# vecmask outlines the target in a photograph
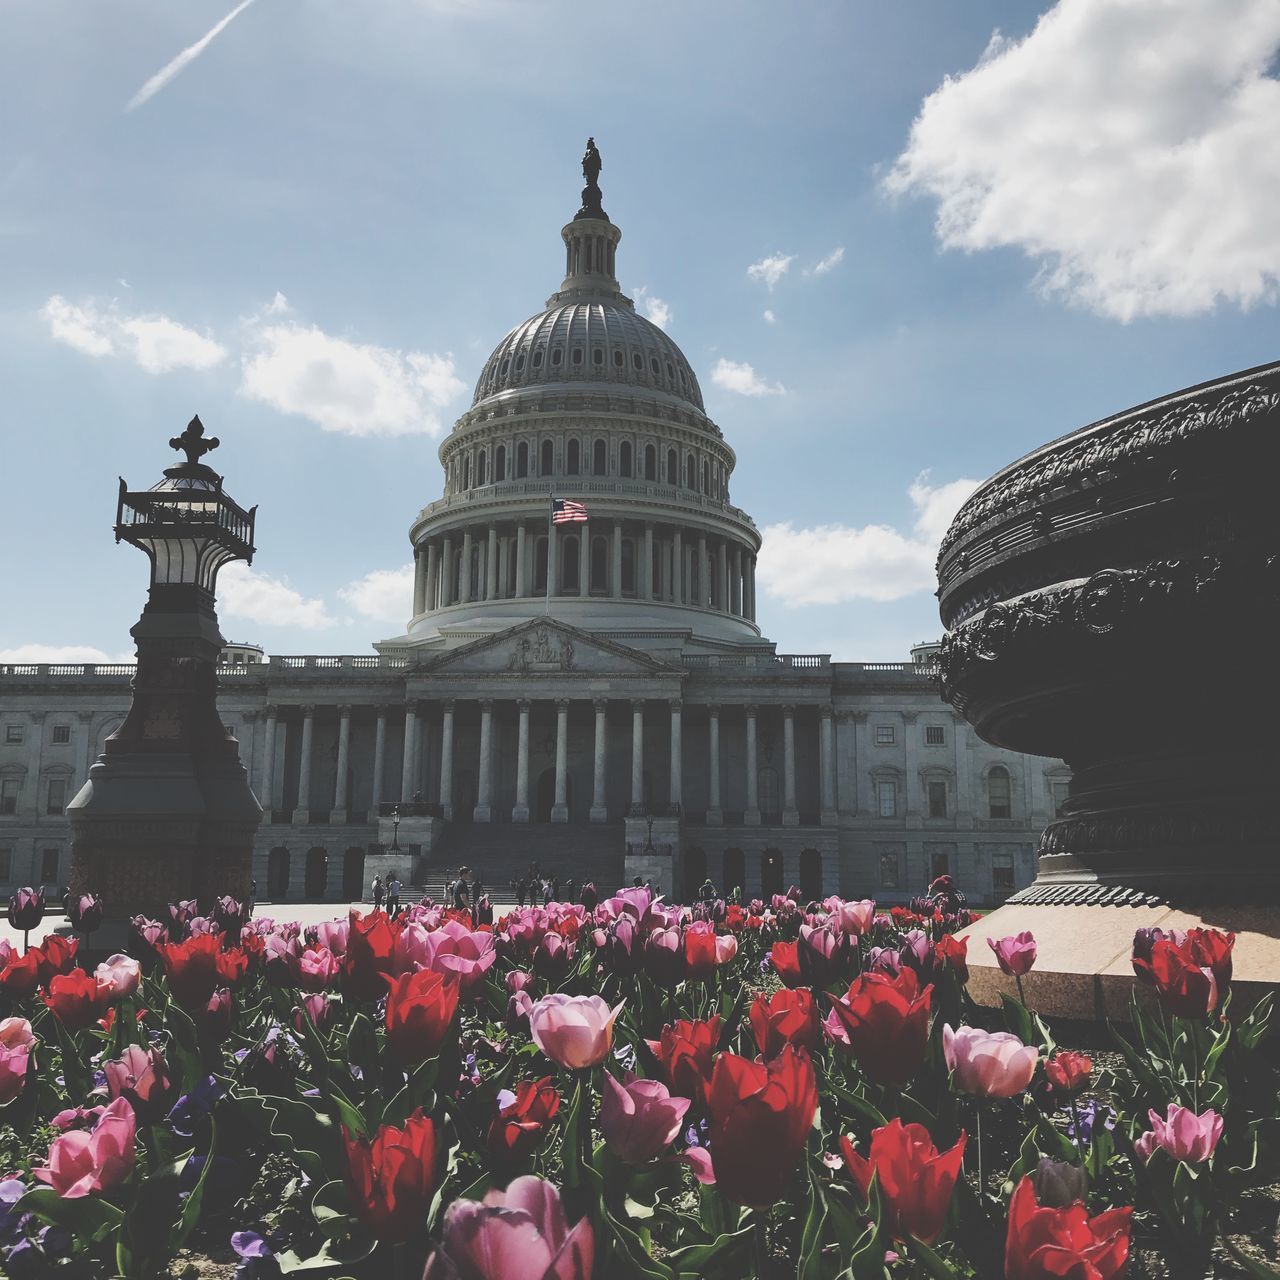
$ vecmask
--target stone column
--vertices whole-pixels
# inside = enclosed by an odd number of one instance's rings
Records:
[[[583,522],[578,526],[579,552],[579,578],[578,593],[580,598],[584,598],[590,595],[590,522]]]
[[[528,824],[530,816],[529,801],[529,753],[530,701],[521,699],[517,704],[518,712],[518,746],[516,784],[516,800],[512,812],[512,822]]]
[[[471,530],[467,529],[464,533],[461,559],[460,588],[459,603],[465,604],[470,603],[473,597],[472,560],[473,536]]]
[[[264,810],[264,817],[267,824],[272,821],[274,805],[276,741],[278,718],[278,707],[270,704],[266,709],[267,715],[260,787],[260,802]]]
[[[608,818],[606,799],[607,700],[598,699],[594,701],[595,721],[593,789],[592,805],[589,816],[591,822],[605,822]]]
[[[721,806],[720,783],[720,707],[712,704],[709,708],[709,741],[708,808],[706,815],[706,823],[710,826],[718,826],[723,824],[723,811]]]
[[[567,799],[567,721],[569,701],[565,699],[556,700],[557,719],[555,769],[555,796],[551,816],[552,823],[567,823],[569,819]]]
[[[508,598],[508,585],[510,581],[510,565],[512,550],[511,539],[509,535],[501,535],[499,541],[498,585],[497,598],[502,599]]]
[[[697,570],[698,596],[695,603],[701,608],[709,607],[710,595],[710,585],[709,560],[706,535],[699,533],[697,541]]]
[[[821,809],[820,823],[824,826],[835,826],[838,822],[835,791],[835,749],[833,708],[826,704],[820,710],[820,725]]]
[[[473,814],[474,822],[489,823],[493,821],[492,784],[493,754],[494,750],[493,733],[492,700],[486,699],[480,702],[481,714],[477,801]]]
[[[427,563],[423,548],[419,546],[414,548],[414,568],[415,572],[414,583],[413,610],[414,617],[426,612],[427,580]]]
[[[718,547],[717,584],[716,599],[716,605],[721,612],[730,613],[728,546],[726,540],[720,539]]]
[[[498,533],[495,525],[490,525],[488,532],[488,540],[486,558],[486,600],[492,600],[497,598],[498,569]]]
[[[386,727],[387,711],[386,705],[379,705],[376,709],[375,741],[371,795],[371,810],[370,817],[375,823],[378,817],[382,798],[385,764]]]
[[[623,527],[621,521],[614,521],[612,530],[611,585],[610,595],[615,599],[620,599],[623,593],[622,572],[622,559]]]
[[[733,548],[731,576],[731,592],[729,602],[729,610],[736,615],[743,616],[743,556],[741,546],[735,544]]]
[[[648,601],[652,599],[654,538],[652,522],[646,522],[644,528],[644,538],[641,577],[637,594],[638,598]]]
[[[749,556],[748,577],[750,588],[750,620],[754,622],[757,618],[757,603],[755,574],[756,570],[756,557],[754,553]]]
[[[677,604],[685,604],[684,589],[684,578],[683,567],[684,563],[681,531],[678,527],[674,530],[672,542],[672,562],[671,566],[672,580],[671,590],[673,602]]]
[[[442,541],[440,572],[440,587],[439,608],[447,607],[453,603],[453,593],[455,582],[453,570],[453,552],[452,537],[446,536]]]
[[[782,820],[784,825],[791,826],[799,825],[799,816],[796,805],[795,737],[794,728],[794,705],[786,704],[783,708],[784,734],[784,791]]]
[[[753,704],[748,704],[745,708],[746,718],[746,793],[747,805],[744,815],[744,825],[759,826],[761,819],[759,808],[757,749],[757,707]]]
[[[644,707],[644,699],[632,700],[633,719],[632,736],[631,807],[638,816],[643,810],[644,802],[643,775]]]
[[[330,814],[330,825],[345,825],[348,820],[348,778],[350,747],[351,707],[342,704],[339,708],[339,731],[333,808]]]
[[[446,700],[442,705],[442,728],[440,790],[440,799],[443,815],[446,820],[453,820],[453,749],[454,727],[454,701]]]
[[[400,803],[407,803],[411,800],[414,789],[415,765],[415,756],[417,740],[417,719],[416,704],[410,701],[406,704],[404,728],[404,745],[402,759],[402,774],[400,792]]]
[[[558,562],[557,545],[557,534],[558,526],[551,522],[548,527],[546,577],[548,594],[554,598],[559,594]]]
[[[297,803],[292,819],[294,824],[310,822],[310,798],[314,713],[315,709],[313,705],[307,705],[302,708],[303,716]]]
[[[526,530],[523,522],[517,526],[516,541],[516,597],[523,598],[529,594],[528,589],[526,555]]]
[[[432,611],[439,607],[439,571],[440,567],[439,546],[434,540],[427,545],[427,581],[426,604],[427,611]]]
[[[672,700],[670,704],[670,767],[669,802],[675,812],[680,812],[682,805],[682,703],[678,700]]]

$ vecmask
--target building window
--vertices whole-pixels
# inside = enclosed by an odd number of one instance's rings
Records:
[[[516,474],[517,478],[524,478],[528,475],[529,455],[529,448],[527,442],[520,442],[517,448],[516,463]]]
[[[608,592],[608,546],[605,538],[598,536],[591,541],[590,591],[603,594]]]
[[[635,565],[635,542],[631,539],[624,539],[622,546],[622,594],[634,596],[636,594]]]
[[[696,461],[693,455],[689,454],[686,460],[686,487],[691,490],[696,490],[697,486],[697,476]]]
[[[930,854],[930,861],[929,884],[941,876],[951,875],[949,851],[944,850],[933,850]]]
[[[639,352],[633,352],[632,360],[633,368],[637,371],[643,371],[643,358]]]
[[[650,357],[650,368],[652,376],[656,378],[659,376],[659,363],[656,357]]]
[[[484,486],[486,482],[487,456],[486,451],[481,451],[478,456],[477,463],[477,486]]]
[[[657,476],[656,463],[656,449],[654,445],[650,444],[645,447],[645,479],[651,481],[655,481]]]
[[[52,815],[61,815],[65,808],[67,798],[68,780],[64,778],[51,778],[48,783],[47,800],[47,814]]]
[[[540,463],[540,474],[548,476],[552,474],[554,462],[554,452],[553,443],[550,439],[542,441]]]
[[[12,867],[13,859],[12,848],[4,847],[0,849],[0,883],[8,883],[12,878]]]
[[[0,815],[14,815],[17,811],[18,800],[21,789],[21,780],[17,778],[5,778],[0,780]]]
[[[632,474],[632,447],[630,442],[621,442],[619,453],[619,472],[620,476],[629,478]]]
[[[499,445],[496,450],[495,454],[494,473],[494,479],[495,483],[504,481],[506,478],[506,445]]]
[[[930,818],[947,818],[947,784],[944,780],[928,781],[928,813]]]
[[[24,742],[25,728],[23,725],[15,724],[10,724],[6,726],[5,735],[5,742],[9,745],[19,745]]]
[[[1015,888],[1014,875],[1014,862],[1012,854],[1004,853],[997,853],[992,855],[992,884],[993,896],[998,900],[1002,900],[1012,894]]]
[[[876,745],[890,746],[895,744],[896,737],[895,726],[891,725],[880,724],[875,726],[875,731],[874,740]]]
[[[563,356],[563,352],[561,348],[557,347],[552,351],[551,358],[551,362],[553,366],[559,366],[562,362]]]
[[[470,488],[470,457],[463,459],[462,486],[464,490]]]
[[[781,813],[781,801],[778,772],[771,767],[766,766],[758,771],[758,791],[760,811],[767,815],[776,815]]]
[[[878,816],[882,818],[892,818],[897,816],[897,785],[895,780],[881,780],[876,783],[877,807]]]
[[[523,370],[525,362],[525,354],[522,352],[517,355],[515,363],[515,371],[520,372]]]
[[[578,348],[572,352],[572,364],[576,366],[583,364],[583,353],[582,349]]]
[[[880,888],[888,890],[897,890],[900,886],[899,857],[896,851],[883,851],[880,855]]]
[[[1004,766],[995,766],[988,773],[987,782],[989,817],[993,819],[1007,819],[1011,817],[1011,777],[1009,772]]]
[[[593,444],[592,470],[594,475],[603,476],[607,474],[607,449],[606,442],[602,439],[596,439]]]
[[[613,363],[615,367],[620,368],[624,367],[624,357],[623,352],[619,349],[615,349],[613,353]]]
[[[674,449],[669,449],[667,456],[667,483],[670,485],[677,485],[679,481],[679,469],[677,453]]]
[[[544,536],[537,538],[535,551],[534,591],[540,593],[545,592],[548,586],[547,577],[548,539]]]
[[[1051,779],[1049,784],[1051,801],[1055,818],[1064,817],[1064,812],[1069,793],[1069,781],[1065,779]]]
[[[41,884],[47,884],[56,885],[60,883],[59,865],[60,861],[60,851],[56,848],[47,848],[42,851],[41,862]]]
[[[936,746],[940,747],[945,745],[945,729],[943,725],[930,725],[925,726],[925,746]]]
[[[580,442],[575,439],[569,439],[566,456],[566,473],[572,475],[580,474]]]
[[[533,368],[537,369],[541,368],[543,361],[543,351],[539,349],[533,353],[532,364]]]
[[[580,540],[576,537],[565,540],[562,563],[562,579],[560,585],[562,591],[577,593],[579,586],[579,570]]]

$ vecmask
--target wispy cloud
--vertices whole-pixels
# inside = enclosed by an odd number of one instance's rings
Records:
[[[765,283],[771,291],[788,270],[796,255],[777,254],[766,257],[748,266],[747,271],[748,277],[754,281]]]
[[[211,368],[226,359],[227,350],[214,339],[161,314],[130,315],[120,310],[114,301],[104,307],[93,299],[73,302],[60,295],[52,295],[40,311],[53,339],[85,354],[96,357],[114,356],[131,358],[147,373],[158,374],[181,368],[203,370]]]
[[[125,107],[125,112],[131,112],[144,104],[165,87],[202,54],[212,42],[235,18],[252,4],[255,0],[242,0],[237,6],[196,42],[184,49],[158,72],[145,82]]]
[[[382,623],[401,624],[407,619],[412,609],[414,577],[414,566],[409,564],[396,569],[377,569],[337,591],[338,596],[360,615]]]
[[[721,358],[712,369],[711,377],[714,384],[724,389],[735,393],[754,397],[785,394],[785,388],[780,382],[770,383],[758,375],[751,364],[746,362],[738,362]]]
[[[765,321],[770,324],[775,324],[777,319],[775,314],[772,309],[765,309],[762,314]]]
[[[654,295],[644,286],[640,286],[635,289],[635,299],[643,307],[646,317],[659,328],[666,330],[672,318],[672,311],[670,305],[664,300]]]
[[[218,608],[220,614],[267,626],[291,626],[306,630],[318,630],[330,627],[336,622],[320,598],[308,598],[282,580],[259,572],[244,564],[232,563],[223,568],[218,578]]]
[[[806,277],[821,276],[828,273],[841,263],[845,255],[845,250],[842,245],[833,250],[823,258],[812,266],[803,270]]]

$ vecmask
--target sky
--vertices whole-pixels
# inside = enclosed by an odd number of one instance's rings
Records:
[[[762,528],[758,620],[783,653],[829,653],[842,660],[906,660],[910,644],[940,635],[932,566],[939,537],[973,485],[1040,443],[1159,394],[1279,358],[1280,0],[1061,0],[1055,5],[952,0],[573,4],[556,0],[6,0],[0,13],[0,508],[0,661],[124,660],[146,587],[143,557],[111,538],[118,475],[143,488],[175,461],[166,444],[196,412],[223,444],[213,458],[237,501],[259,507],[254,565],[224,569],[218,588],[223,633],[278,653],[369,653],[372,641],[401,633],[411,605],[409,521],[443,490],[437,447],[465,407],[488,352],[558,286],[564,258],[558,231],[577,209],[583,142],[593,134],[603,157],[604,206],[623,231],[617,270],[625,292],[682,347],[700,378],[708,410],[738,454],[730,495]]]

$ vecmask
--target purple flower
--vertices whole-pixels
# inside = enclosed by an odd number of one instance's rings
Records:
[[[238,1256],[242,1258],[263,1258],[272,1256],[273,1251],[267,1241],[258,1233],[248,1230],[235,1232],[231,1238],[231,1246]]]
[[[1101,1119],[1106,1130],[1114,1130],[1116,1122],[1114,1116],[1106,1106],[1100,1104],[1094,1099],[1090,1099],[1078,1107],[1079,1123],[1079,1135],[1077,1135],[1074,1116],[1068,1119],[1066,1127],[1069,1135],[1080,1143],[1090,1143],[1094,1125]]]
[[[174,1133],[182,1137],[192,1137],[198,1122],[211,1113],[214,1105],[225,1091],[214,1076],[210,1076],[193,1088],[190,1093],[181,1096],[169,1113],[168,1119]]]

